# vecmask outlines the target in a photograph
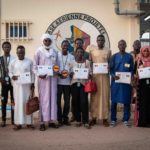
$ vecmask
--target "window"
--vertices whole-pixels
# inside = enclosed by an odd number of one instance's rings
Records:
[[[140,0],[141,3],[150,3],[150,0]]]
[[[150,47],[150,14],[148,11],[146,14],[140,17],[140,32],[141,42],[142,46],[147,45],[149,45]]]
[[[28,21],[21,21],[23,22],[19,21],[14,21],[12,22],[7,22],[3,23],[5,24],[6,33],[5,40],[17,40],[21,41],[19,40],[25,40],[23,41],[28,40],[26,41],[31,40],[31,38],[29,34],[29,28],[31,23]]]
[[[150,47],[150,32],[146,32],[142,35],[141,40],[141,42],[142,46],[147,45],[149,45]]]

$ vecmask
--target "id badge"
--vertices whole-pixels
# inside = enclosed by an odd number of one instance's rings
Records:
[[[149,80],[146,80],[146,84],[149,85],[150,84]]]
[[[77,84],[77,87],[81,87],[79,86],[81,85],[79,81]]]
[[[52,56],[52,63],[55,63],[56,61],[56,57],[54,56]]]
[[[5,77],[5,81],[9,81],[9,77]]]
[[[130,64],[126,63],[125,62],[124,67],[129,68],[130,66]]]

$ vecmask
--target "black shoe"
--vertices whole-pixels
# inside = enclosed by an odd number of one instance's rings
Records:
[[[6,124],[4,120],[1,124],[1,127],[6,127]]]
[[[46,130],[45,125],[46,124],[41,124],[39,130],[41,131],[45,131]]]
[[[62,122],[58,122],[58,126],[60,127],[64,125]]]
[[[76,125],[76,127],[81,127],[82,125],[82,123],[81,122],[77,122]]]
[[[63,124],[67,126],[71,126],[71,123],[68,121],[64,121]]]
[[[49,127],[56,128],[56,129],[59,128],[59,125],[55,123],[49,123],[48,125]]]

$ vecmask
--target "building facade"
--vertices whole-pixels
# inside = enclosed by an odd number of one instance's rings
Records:
[[[96,44],[96,36],[99,34],[104,34],[106,38],[106,46],[112,50],[112,53],[118,51],[118,41],[122,39],[126,40],[127,44],[127,51],[131,51],[133,41],[140,38],[140,13],[142,13],[138,8],[138,1],[136,0],[84,0],[75,0],[77,1],[69,0],[9,0],[0,0],[0,35],[1,43],[7,40],[11,42],[12,46],[12,53],[15,54],[16,52],[16,47],[19,45],[24,45],[26,49],[26,55],[32,59],[35,51],[40,44],[41,46],[41,42],[40,38],[43,33],[47,32],[53,35],[54,39],[54,45],[56,49],[60,50],[60,44],[63,39],[67,39],[70,41],[71,51],[73,50],[73,42],[75,38],[79,37],[84,38],[86,44],[85,47],[89,44]]]

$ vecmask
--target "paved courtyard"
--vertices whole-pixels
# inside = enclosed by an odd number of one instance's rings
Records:
[[[121,121],[117,123],[119,124],[114,128],[108,127],[103,127],[101,123],[95,126],[91,129],[90,130],[86,129],[83,127],[78,128],[73,124],[69,127],[64,126],[58,129],[55,129],[49,128],[44,132],[39,131],[39,127],[37,118],[35,118],[35,125],[36,129],[34,130],[30,130],[25,128],[19,131],[13,131],[13,126],[12,125],[8,125],[4,128],[0,128],[0,150],[56,150],[150,150],[150,128],[138,128],[134,127],[128,128],[123,125]],[[131,119],[131,123],[133,123],[133,116]],[[10,123],[10,120],[8,119],[8,123]]]

